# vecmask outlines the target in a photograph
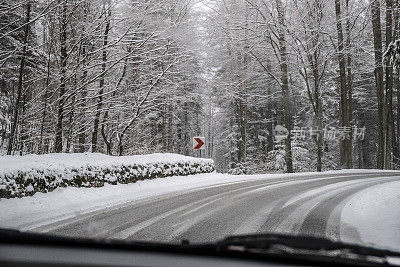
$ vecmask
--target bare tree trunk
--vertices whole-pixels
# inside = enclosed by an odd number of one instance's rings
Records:
[[[274,120],[272,114],[272,110],[271,99],[268,99],[267,106],[267,113],[265,117],[269,120],[267,128],[268,132],[267,145],[267,152],[274,150],[274,141],[273,137],[274,125]],[[271,69],[271,65],[269,61],[267,61],[267,65],[266,67],[268,70],[269,72]],[[271,95],[271,90],[269,86],[268,85],[267,92],[268,97],[272,96]]]
[[[322,105],[320,89],[319,83],[320,77],[317,62],[316,62],[315,63],[313,68],[314,84],[314,91],[315,105],[317,113],[316,115],[317,121],[318,130],[317,141],[317,171],[320,172],[322,171],[323,143],[324,144],[322,128],[323,130],[323,116]],[[317,61],[317,57],[318,56],[314,55],[314,59]],[[315,50],[314,54],[317,52]]]
[[[392,117],[393,121],[393,129],[392,133],[393,133],[392,137],[393,143],[393,150],[394,160],[396,164],[398,164],[400,156],[400,146],[399,148],[400,142],[400,74],[398,70],[395,75],[393,77],[393,85],[396,89],[397,95],[396,93],[397,107],[396,127],[394,127],[394,117]],[[393,34],[392,39],[394,40],[398,38],[399,38],[399,1],[397,0],[394,3],[394,13],[393,18],[394,16],[393,23],[394,21],[393,30]]]
[[[286,170],[289,174],[293,172],[292,152],[291,145],[291,119],[290,100],[290,96],[288,78],[288,67],[286,46],[285,27],[285,12],[281,0],[276,0],[278,15],[279,26],[280,26],[278,35],[279,43],[279,50],[281,62],[280,63],[281,73],[282,93],[284,108],[284,116],[285,126],[289,133],[288,138],[285,139],[285,156]]]
[[[104,116],[101,127],[101,135],[102,133],[103,140],[106,145],[107,153],[108,155],[112,155],[112,135],[109,140],[105,132],[105,126],[107,122],[108,118],[108,110],[107,110],[104,115]]]
[[[242,84],[239,89],[238,95],[237,106],[237,112],[236,110],[237,118],[238,132],[239,136],[237,144],[238,148],[238,162],[244,164],[246,163],[246,153],[247,147],[246,149],[247,139],[247,99],[246,101],[247,95],[247,84],[245,80],[246,79],[247,65],[247,59],[246,55],[243,55],[243,69],[241,74]]]
[[[19,153],[22,157],[24,149],[26,140],[27,138],[27,132],[25,128],[26,116],[26,108],[27,96],[27,92],[25,92],[23,96],[22,107],[22,112],[21,116],[20,129],[19,148]]]
[[[399,149],[400,141],[400,74],[398,73],[397,72],[396,79],[396,84],[397,96],[396,94],[397,102],[397,136],[396,143],[394,151],[397,152],[395,155],[397,157],[396,162],[398,162],[400,157],[400,147]]]
[[[387,118],[386,119],[387,123],[386,124],[386,140],[385,169],[389,169],[390,167],[392,147],[393,143],[392,142],[393,134],[392,132],[394,128],[393,111],[393,69],[390,63],[386,62],[385,70],[386,82],[386,108],[387,106],[386,114]],[[393,0],[386,0],[386,50],[392,41],[393,21],[392,14],[393,16]]]
[[[81,153],[85,152],[86,138],[86,127],[87,127],[83,122],[79,127],[78,141],[78,145],[76,151],[76,152]],[[86,99],[87,95],[86,88],[82,88],[81,97],[81,99],[79,103],[79,115],[83,118],[85,117],[86,103]],[[85,70],[82,77],[83,82],[85,80],[87,76],[87,72]]]
[[[66,45],[67,35],[67,0],[63,0],[62,11],[61,30],[60,35],[61,49],[61,73],[60,92],[58,104],[58,109],[56,130],[55,143],[55,152],[60,153],[63,149],[63,142],[62,138],[63,132],[64,105],[64,97],[66,85],[66,76],[67,54],[67,49]]]
[[[164,102],[162,105],[162,129],[161,142],[162,152],[167,152],[167,116],[167,102],[165,99]]]
[[[123,143],[123,139],[124,135],[122,133],[119,137],[118,146],[118,155],[121,156],[123,155],[123,148],[124,150]]]
[[[51,52],[50,47],[48,53],[47,72],[46,81],[45,86],[46,86],[42,100],[44,104],[43,109],[41,121],[40,138],[40,145],[39,154],[42,153],[47,153],[48,151],[48,142],[44,143],[44,128],[46,123],[47,109],[48,94],[50,81],[50,60]]]
[[[39,150],[38,152],[39,154],[46,153],[46,151],[44,148],[44,144],[43,140],[44,134],[44,129],[46,120],[47,98],[47,89],[46,87],[43,98],[44,104],[41,121],[40,131],[39,146]]]
[[[82,39],[81,45],[82,53],[79,53],[83,60],[82,62],[83,70],[82,75],[80,78],[81,83],[85,84],[86,82],[88,72],[86,68],[85,69],[86,63],[86,57],[88,53],[88,41],[86,37],[84,37],[84,32],[81,33]],[[79,125],[78,138],[78,144],[76,148],[74,148],[74,152],[82,153],[85,152],[86,138],[86,131],[87,125],[83,123]],[[86,114],[86,104],[87,90],[86,86],[83,86],[80,93],[80,99],[77,105],[77,109],[79,110],[79,115],[83,122]],[[88,13],[90,8],[90,4],[85,1],[83,10],[84,18],[84,23],[88,23]]]
[[[69,115],[69,121],[67,138],[66,151],[68,154],[71,150],[71,148],[73,140],[73,134],[74,136],[73,130],[74,118],[75,108],[75,104],[76,100],[75,96],[73,96],[71,102],[71,107]]]
[[[167,144],[167,151],[171,153],[173,152],[173,106],[171,94],[168,98],[168,128],[167,135],[168,133]]]
[[[371,4],[372,22],[374,41],[375,59],[375,75],[377,92],[378,108],[378,143],[377,166],[378,169],[384,169],[386,160],[386,148],[385,141],[386,137],[385,130],[385,109],[384,105],[385,99],[383,79],[382,52],[382,36],[381,32],[380,9],[380,5],[379,0],[371,0]]]
[[[103,39],[102,65],[100,79],[99,88],[100,86],[99,92],[98,101],[96,109],[96,113],[94,121],[91,144],[92,142],[92,152],[96,152],[97,150],[97,138],[98,134],[101,111],[103,104],[104,85],[105,81],[105,75],[107,59],[107,54],[108,36],[110,28],[111,7],[110,5],[108,6],[109,10],[107,16],[108,16],[107,20],[104,34]]]
[[[86,136],[86,125],[84,124],[79,127],[78,144],[77,152],[81,153],[85,152]],[[86,87],[85,87],[83,88],[82,88],[80,104],[79,105],[80,112],[80,116],[85,117],[86,101],[87,94]],[[88,71],[84,70],[82,76],[82,82],[85,82],[87,76],[87,72]]]
[[[246,134],[244,122],[245,121],[244,116],[244,112],[243,107],[244,109],[243,101],[241,96],[240,95],[238,100],[237,98],[236,105],[236,114],[237,114],[236,118],[238,129],[237,147],[238,151],[237,159],[238,163],[244,163],[245,161],[245,142],[244,144],[245,138],[245,134]]]
[[[240,161],[245,169],[246,171],[247,151],[247,139],[248,131],[247,133],[248,121],[247,114],[248,110],[247,99],[248,81],[247,83],[248,63],[248,51],[250,50],[248,42],[248,31],[249,25],[248,27],[249,13],[249,7],[247,3],[245,3],[245,22],[246,24],[245,29],[244,43],[243,66],[243,74],[242,72],[243,78],[242,89],[240,93],[241,97],[240,96],[241,114],[241,122],[240,127],[241,143],[242,157]]]
[[[26,5],[26,22],[23,40],[23,46],[20,63],[18,83],[17,93],[17,97],[15,103],[13,113],[13,117],[10,135],[7,150],[7,154],[11,156],[13,149],[13,145],[15,137],[16,130],[18,122],[18,118],[23,86],[23,77],[25,69],[26,51],[27,53],[28,39],[30,22],[31,8],[31,3],[29,0]]]
[[[340,127],[349,127],[348,118],[347,92],[346,77],[346,66],[344,54],[344,40],[342,24],[342,20],[341,7],[340,0],[335,0],[336,25],[337,29],[338,39],[338,56],[339,66],[340,88]],[[341,167],[348,167],[348,154],[349,156],[348,147],[348,140],[344,139],[346,140],[341,140],[340,147],[340,161]]]
[[[348,125],[350,129],[349,139],[347,143],[347,149],[346,162],[349,169],[353,168],[353,131],[352,126],[353,115],[352,117],[353,109],[352,84],[353,84],[352,69],[351,45],[351,33],[350,29],[351,26],[349,8],[349,0],[346,0],[346,18],[347,16],[346,25],[346,46],[347,60],[346,64],[347,72],[346,82],[347,96],[347,119]]]

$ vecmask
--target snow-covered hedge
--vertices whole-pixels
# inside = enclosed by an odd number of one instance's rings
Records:
[[[214,171],[214,161],[210,159],[206,159],[189,157],[176,154],[155,154],[117,157],[94,153],[84,153],[80,154],[57,154],[14,156],[0,156],[0,198],[20,197],[27,195],[32,195],[36,192],[48,192],[53,190],[58,187],[74,186],[75,187],[98,187],[102,186],[106,183],[114,184],[121,183],[132,183],[140,180],[158,178],[177,175],[186,175],[202,173],[208,173]]]

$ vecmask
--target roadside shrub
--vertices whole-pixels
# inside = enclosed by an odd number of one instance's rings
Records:
[[[57,188],[70,186],[77,187],[100,187],[107,183],[114,185],[118,183],[126,184],[135,182],[141,180],[159,178],[171,176],[183,176],[202,173],[209,173],[215,171],[213,159],[202,159],[187,157],[176,155],[178,159],[161,162],[134,163],[130,163],[125,157],[125,162],[114,162],[110,160],[109,164],[97,164],[89,161],[89,163],[79,167],[74,167],[64,166],[48,168],[42,167],[24,168],[21,165],[21,170],[8,172],[0,170],[0,198],[9,198],[27,196],[40,192],[44,193],[52,191]],[[131,157],[135,160],[135,155]]]

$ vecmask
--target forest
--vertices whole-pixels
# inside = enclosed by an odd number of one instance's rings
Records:
[[[396,0],[0,0],[0,155],[18,155],[55,153],[78,153],[91,152],[118,156],[154,153],[175,153],[212,158],[218,171],[239,174],[315,171],[358,168],[400,169],[400,76],[397,68],[400,64],[400,2]],[[201,152],[192,150],[193,136],[205,136],[207,148]],[[276,135],[280,128],[288,136],[280,140]]]

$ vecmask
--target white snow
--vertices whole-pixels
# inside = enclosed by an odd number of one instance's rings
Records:
[[[239,183],[252,180],[315,176],[322,173],[309,173],[246,175],[234,175],[214,173],[200,174],[185,176],[177,176],[139,181],[135,183],[114,185],[106,184],[102,187],[94,188],[82,188],[74,187],[58,188],[48,193],[37,193],[33,196],[28,196],[20,198],[0,199],[0,227],[17,228],[23,230],[31,230],[40,226],[90,212],[106,208],[111,208],[134,201],[157,197],[161,197],[165,194],[179,194],[209,187],[219,186],[223,184]],[[362,191],[351,198],[344,208],[341,215],[341,230],[350,227],[354,228],[363,242],[379,247],[387,247],[393,249],[400,248],[400,182],[392,182],[372,187]],[[78,166],[86,163],[77,159],[66,161],[69,156],[60,155],[59,161],[53,160],[45,163],[55,168],[60,165],[69,166]],[[378,170],[343,170],[323,172],[323,174],[370,173],[376,173]],[[43,161],[38,162],[34,160],[27,162],[23,168],[30,168],[43,166]],[[18,171],[18,159],[14,159],[8,166],[8,170]],[[170,160],[180,160],[176,155],[171,159],[171,155],[161,154],[159,160],[165,161]],[[92,157],[98,159],[97,165],[103,162],[109,162],[99,154]],[[137,159],[150,162],[156,159],[138,155]],[[1,159],[0,173],[4,171],[5,161]],[[326,186],[324,190],[333,189],[337,186]],[[315,177],[317,179],[329,179],[329,175],[321,178]],[[122,162],[128,158],[116,160]],[[30,184],[28,190],[32,189]],[[354,182],[346,182],[350,184]]]
[[[23,171],[40,170],[78,169],[89,166],[117,166],[131,164],[145,164],[168,163],[172,164],[190,161],[199,163],[204,162],[213,162],[212,159],[197,158],[185,156],[177,154],[167,153],[157,153],[145,155],[125,156],[111,156],[98,153],[75,153],[71,154],[65,153],[54,153],[39,155],[33,154],[21,156],[13,155],[0,156],[0,177],[7,173],[15,173]],[[360,172],[366,172],[377,171],[375,170],[361,170],[354,169],[350,170],[346,170],[345,173]],[[337,171],[327,171],[326,174],[333,173],[337,173]],[[312,172],[307,173],[299,173],[300,175],[309,174],[316,174]]]
[[[350,227],[356,231],[358,236],[364,243],[377,247],[385,247],[397,251],[400,247],[400,182],[396,181],[382,184],[365,189],[358,193],[348,201],[342,212],[341,219],[341,236],[346,237]],[[353,242],[353,237],[349,237],[349,240],[343,241]]]
[[[264,179],[275,179],[285,177],[293,177],[313,175],[317,173],[309,173],[254,175],[233,175],[213,173],[184,176],[177,176],[139,181],[135,183],[111,185],[105,183],[105,186],[96,188],[80,188],[74,187],[58,188],[51,192],[47,193],[37,193],[33,196],[28,196],[20,198],[4,199],[0,199],[0,227],[18,228],[22,230],[28,230],[37,227],[41,225],[68,218],[81,214],[133,201],[162,195],[168,193],[178,193],[182,191],[193,190],[210,186],[216,186],[226,183],[234,183],[253,180]],[[334,171],[324,172],[324,174],[353,173],[355,172],[360,173],[360,170],[347,170],[343,171]],[[370,172],[370,170],[361,170],[361,172]]]
[[[112,156],[96,153],[55,154],[15,156],[0,156],[0,191],[0,197],[10,197],[30,195],[36,192],[44,192],[51,191],[57,187],[76,186],[90,187],[102,185],[104,182],[111,183],[130,183],[138,180],[177,175],[185,175],[199,173],[208,173],[214,171],[214,163],[212,159],[197,158],[184,156],[178,154],[162,153],[132,156]]]
[[[47,193],[37,193],[33,196],[9,199],[0,199],[0,226],[5,227],[18,228],[25,230],[39,226],[44,223],[60,220],[80,214],[120,204],[145,198],[152,197],[168,193],[216,185],[224,183],[241,182],[256,179],[262,179],[288,177],[284,174],[262,175],[233,175],[212,173],[210,174],[201,174],[185,176],[177,176],[140,181],[132,184],[126,184],[110,185],[106,183],[104,187],[94,188],[78,188],[74,187],[58,188],[51,192]],[[294,177],[307,175],[313,173],[298,173],[289,175]],[[336,171],[327,173],[338,173]]]
[[[29,192],[35,191],[34,190],[34,186],[33,188],[32,184],[29,184],[27,188],[25,189]]]
[[[21,156],[14,155],[9,157],[9,155],[0,157],[0,173],[14,173],[20,171],[28,171],[32,169],[70,169],[72,168],[77,169],[88,166],[111,166],[131,164],[145,164],[168,163],[174,164],[188,161],[197,162],[212,162],[211,159],[196,158],[170,153],[158,153],[145,155],[125,156],[111,156],[98,153],[75,153],[71,154],[65,153],[54,153],[39,155],[33,154]]]
[[[79,214],[85,213],[141,199],[179,191],[183,191],[226,183],[231,183],[240,182],[244,180],[261,179],[261,176],[235,176],[224,174],[210,173],[212,174],[201,174],[185,176],[177,176],[139,181],[135,183],[114,185],[106,184],[102,187],[96,188],[80,188],[74,187],[58,188],[51,192],[47,193],[36,193],[35,195],[20,198],[0,199],[0,227],[18,228],[22,230],[27,230],[37,227],[41,225],[75,216]]]

